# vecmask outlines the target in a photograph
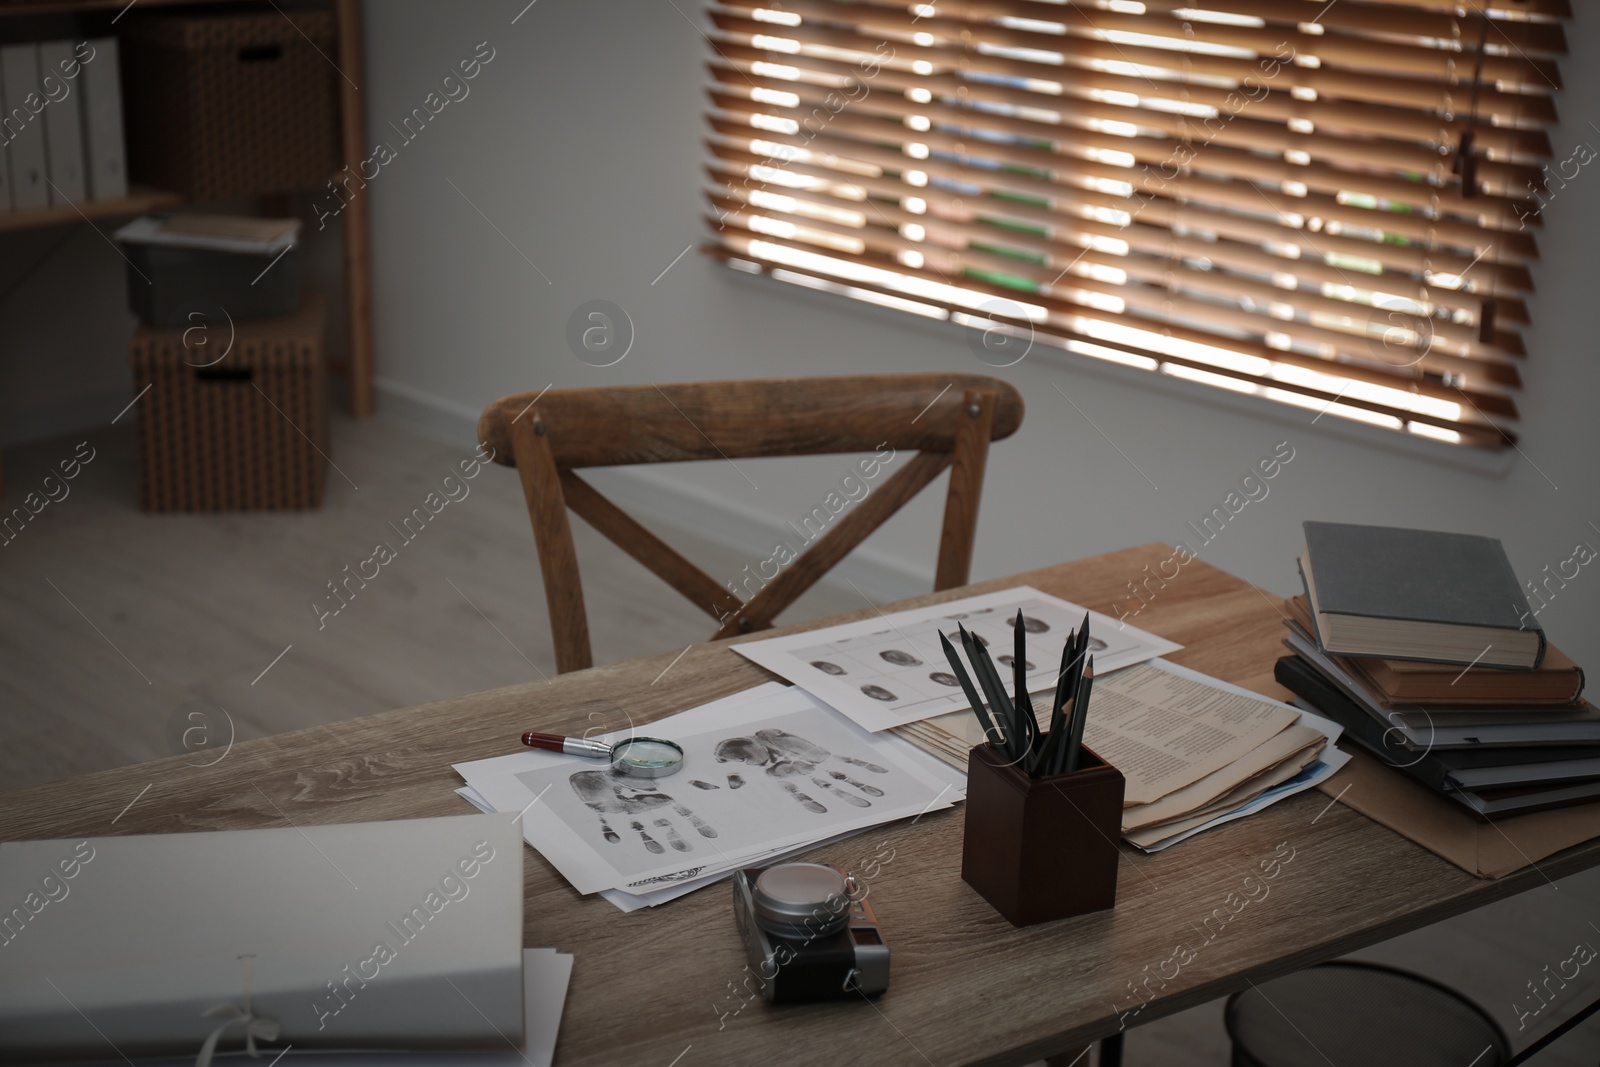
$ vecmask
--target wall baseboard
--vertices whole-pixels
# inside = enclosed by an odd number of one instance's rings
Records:
[[[766,558],[768,547],[793,533],[786,532],[781,522],[730,505],[724,500],[695,487],[672,484],[654,475],[649,467],[610,469],[587,476],[626,510],[639,517],[709,540],[732,551],[749,553],[752,566]],[[402,384],[381,379],[376,384],[380,415],[433,439],[465,448],[475,447],[478,409],[470,409]],[[932,588],[933,574],[872,548],[868,543],[842,560],[823,581],[840,587],[850,581],[877,604],[924,594]]]
[[[10,447],[105,428],[134,398],[130,387],[117,387],[76,395],[60,401],[33,408],[5,413],[0,430],[0,445]],[[119,424],[127,427],[133,421],[129,417]]]

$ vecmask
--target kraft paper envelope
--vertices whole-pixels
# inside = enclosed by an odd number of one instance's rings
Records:
[[[0,843],[0,1049],[18,1058],[197,1055],[213,1033],[217,1050],[243,1048],[248,1032],[259,1048],[505,1048],[505,1035],[523,1033],[521,835],[509,815],[471,815],[429,819],[236,831]]]
[[[1441,797],[1398,771],[1383,766],[1362,753],[1352,752],[1349,764],[1317,788],[1480,878],[1499,878],[1567,848],[1600,836],[1600,802],[1531,813],[1493,818],[1493,825],[1475,819],[1454,802]]]

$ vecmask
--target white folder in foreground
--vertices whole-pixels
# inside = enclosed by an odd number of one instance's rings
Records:
[[[250,1036],[258,1048],[506,1049],[506,1036],[523,1033],[522,843],[512,816],[470,815],[416,820],[239,831],[14,842],[0,846],[0,1058],[196,1055],[214,1033],[218,1051],[243,1047]]]

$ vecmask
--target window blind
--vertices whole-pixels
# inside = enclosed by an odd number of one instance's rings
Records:
[[[869,0],[730,0],[710,6],[709,252],[738,268],[975,329],[978,350],[998,366],[1036,343],[1453,443],[1492,448],[1513,444],[1536,242],[1544,205],[1587,159],[1551,144],[1568,0],[1185,0],[938,0],[912,3]]]

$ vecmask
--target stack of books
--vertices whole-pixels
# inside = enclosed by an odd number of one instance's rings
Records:
[[[1584,672],[1549,642],[1535,620],[1500,543],[1492,537],[1307,521],[1307,549],[1300,562],[1306,595],[1290,600],[1285,643],[1293,654],[1277,661],[1275,677],[1305,704],[1342,725],[1354,746],[1485,818],[1600,800],[1600,713],[1583,699]]]

